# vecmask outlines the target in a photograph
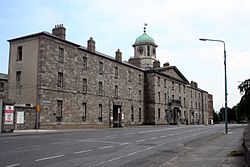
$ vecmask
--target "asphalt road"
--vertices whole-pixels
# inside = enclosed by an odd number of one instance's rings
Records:
[[[194,154],[189,150],[196,150],[197,146],[213,141],[214,145],[222,143],[223,147],[227,147],[227,144],[238,142],[239,138],[242,134],[244,127],[237,125],[230,125],[230,131],[231,135],[224,135],[224,125],[196,126],[147,126],[132,128],[102,129],[93,130],[70,133],[62,133],[31,135],[9,136],[0,137],[0,167],[7,167],[23,166],[28,167],[41,166],[54,167],[100,167],[104,166],[111,167],[154,167],[179,166],[176,161],[181,155],[182,162],[177,162],[184,166],[189,163],[193,166],[191,162]],[[207,160],[203,162],[200,158],[200,163],[204,165],[211,166]],[[220,161],[213,161],[213,165],[218,165],[222,160]],[[208,154],[206,156],[216,156],[216,152],[211,152],[212,155]],[[195,158],[205,154],[201,152]],[[198,148],[204,150],[207,148]],[[209,157],[203,157],[206,159]]]

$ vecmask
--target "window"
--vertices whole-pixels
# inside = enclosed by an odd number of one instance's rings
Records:
[[[164,94],[165,104],[167,103],[167,94],[166,93]]]
[[[199,100],[200,98],[200,92],[199,94]]]
[[[83,78],[82,91],[82,93],[87,93],[87,79]]]
[[[129,88],[128,93],[128,98],[131,99],[131,88]]]
[[[195,92],[195,98],[197,98],[197,92]]]
[[[179,96],[179,100],[181,104],[181,96]]]
[[[17,71],[16,74],[16,97],[21,97],[21,71]]]
[[[0,92],[4,92],[4,82],[0,82]]]
[[[161,100],[160,99],[160,92],[158,92],[158,96],[159,104]]]
[[[141,83],[141,74],[138,74],[138,79],[139,77],[138,82],[140,86]]]
[[[166,88],[166,79],[164,79],[164,88]]]
[[[174,100],[174,95],[172,95],[172,100]]]
[[[160,86],[160,77],[158,77],[158,86]]]
[[[62,100],[57,100],[57,113],[56,114],[57,122],[61,122],[62,120],[62,112],[63,104]]]
[[[103,91],[103,89],[102,82],[99,82],[98,90],[98,94],[101,95],[102,95]]]
[[[63,85],[63,73],[62,72],[58,72],[58,80],[57,87],[61,87],[62,89]]]
[[[174,81],[172,81],[172,89],[174,92]]]
[[[85,122],[86,122],[87,114],[87,104],[86,103],[82,103],[82,121]]]
[[[184,97],[184,106],[186,106],[186,99]]]
[[[139,108],[139,122],[143,121],[142,120],[141,108]]]
[[[83,57],[83,70],[87,70],[87,57]]]
[[[179,92],[181,92],[181,85],[179,83]]]
[[[20,86],[21,84],[21,71],[17,71],[16,74],[16,84]]]
[[[191,91],[191,97],[192,99],[192,95],[193,93],[191,89]]]
[[[59,47],[59,50],[58,61],[62,63],[64,62],[64,49]]]
[[[131,81],[132,74],[131,71],[128,71],[128,82],[132,82]]]
[[[147,49],[147,56],[150,56],[150,46],[148,44]]]
[[[161,117],[160,108],[158,108],[158,119],[162,118]]]
[[[118,98],[118,87],[119,86],[115,85],[115,98]]]
[[[102,75],[103,73],[103,63],[101,62],[99,62],[99,74]]]
[[[199,111],[201,109],[200,104],[199,102]]]
[[[118,67],[115,67],[115,78],[118,79]]]
[[[185,95],[185,85],[183,85],[183,91]]]
[[[140,89],[139,91],[139,100],[140,102],[142,98],[142,94]]]
[[[22,46],[18,46],[17,49],[17,59],[15,60],[20,61],[22,60]]]
[[[195,104],[196,110],[198,108],[197,103],[196,101]]]
[[[131,109],[131,122],[134,122],[134,110],[132,106]]]
[[[191,100],[191,109],[193,109],[193,102]]]
[[[99,117],[98,118],[99,122],[102,122],[102,117],[103,119],[102,114],[102,104],[99,104]]]

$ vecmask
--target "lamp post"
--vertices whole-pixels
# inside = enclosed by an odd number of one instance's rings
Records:
[[[209,41],[218,42],[222,42],[224,46],[224,64],[225,80],[225,134],[229,133],[228,132],[228,116],[227,101],[227,80],[226,65],[226,55],[225,42],[221,40],[209,39],[201,38],[198,40],[205,41]]]

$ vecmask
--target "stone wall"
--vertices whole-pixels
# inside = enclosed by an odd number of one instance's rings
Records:
[[[16,130],[31,129],[35,129],[36,127],[36,113],[37,115],[35,108],[36,107],[27,107],[15,106],[15,128]],[[17,116],[18,112],[24,112],[24,124],[18,124],[17,121]]]

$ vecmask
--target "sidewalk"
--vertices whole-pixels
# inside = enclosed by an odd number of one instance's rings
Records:
[[[234,151],[243,151],[242,142],[242,136],[244,127],[240,127],[231,129],[227,135],[223,134],[224,133],[212,135],[205,139],[200,139],[199,141],[195,141],[191,143],[184,144],[184,149],[178,153],[178,156],[174,157],[167,165],[166,167],[223,167],[244,167],[245,160],[244,156],[229,156]]]

